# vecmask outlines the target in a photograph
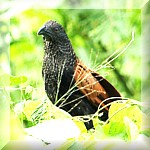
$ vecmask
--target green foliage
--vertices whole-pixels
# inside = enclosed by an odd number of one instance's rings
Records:
[[[141,63],[140,40],[141,29],[140,16],[141,12],[138,10],[102,10],[94,9],[96,10],[87,9],[83,10],[77,9],[46,9],[48,10],[40,9],[41,10],[33,9],[29,9],[11,18],[10,22],[11,40],[10,47],[10,51],[11,71],[12,75],[22,75],[28,77],[28,82],[35,87],[43,86],[41,71],[43,52],[43,45],[42,38],[37,36],[37,32],[39,29],[46,21],[51,19],[60,22],[65,29],[71,41],[73,46],[76,53],[82,60],[86,64],[91,68],[92,68],[108,79],[122,94],[123,96],[128,97],[139,100],[140,94],[141,79],[140,64]],[[131,39],[131,34],[133,30],[135,34],[135,39],[133,43],[127,48],[126,52],[121,55],[110,64],[114,67],[106,66],[101,66],[102,62],[119,49],[122,51]],[[139,69],[133,69],[137,67],[138,65]]]
[[[139,101],[141,100],[141,52],[140,48],[141,34],[141,10],[121,10],[79,9],[28,9],[15,15],[10,18],[10,56],[8,52],[5,57],[4,55],[7,43],[9,43],[8,32],[0,44],[1,49],[0,54],[0,59],[3,60],[6,58],[7,62],[2,64],[0,70],[7,69],[6,64],[10,63],[10,74],[5,74],[0,76],[0,86],[6,86],[10,88],[10,94],[12,114],[11,127],[11,139],[21,139],[23,135],[23,127],[28,128],[33,127],[47,120],[56,120],[61,118],[66,119],[71,119],[80,131],[80,135],[74,138],[70,137],[61,145],[60,149],[67,149],[71,150],[78,149],[85,149],[87,150],[94,149],[100,140],[114,139],[131,142],[136,140],[140,134],[150,137],[150,132],[149,128],[143,128],[142,119],[143,115],[147,119],[147,115],[143,113],[136,102],[132,100],[124,103],[113,103],[110,108],[109,116],[109,120],[105,122],[100,121],[96,115],[93,119],[95,130],[92,129],[88,131],[86,129],[83,122],[71,116],[66,112],[52,105],[50,101],[46,97],[43,86],[44,86],[41,73],[43,50],[43,45],[42,38],[37,36],[37,32],[39,29],[46,21],[51,19],[60,22],[64,27],[71,41],[75,51],[78,56],[87,66],[96,71],[109,80],[121,93],[125,97]],[[110,58],[104,63],[107,58],[119,49],[121,53],[131,39],[131,34],[134,30],[135,35],[135,39],[122,55],[109,64]],[[0,29],[2,34],[6,32],[8,25],[7,21],[0,21],[2,25]],[[103,147],[109,149],[114,146],[112,142]],[[47,127],[47,133],[49,130]]]
[[[142,113],[138,106],[137,105],[129,104],[120,103],[116,104],[112,104],[109,112],[110,121],[115,122],[121,122],[125,121],[124,119],[125,116],[129,118],[136,124],[138,128],[141,128],[142,124]],[[113,106],[114,105],[116,106]]]
[[[68,119],[66,118],[73,120],[76,125],[79,129],[81,134],[77,137],[72,138],[72,137],[68,138],[61,146],[60,144],[60,149],[68,149],[73,150],[78,148],[87,150],[88,149],[94,149],[100,140],[114,139],[124,141],[136,141],[141,134],[143,135],[149,136],[149,129],[142,129],[143,124],[142,123],[142,119],[145,114],[139,109],[138,105],[142,105],[141,101],[137,104],[134,100],[123,101],[123,103],[115,102],[110,106],[109,116],[108,121],[104,122],[101,121],[97,118],[99,117],[93,118],[95,130],[91,129],[92,130],[87,131],[82,121],[77,121],[77,119],[73,117],[72,117],[66,112],[58,108],[51,104],[49,100],[45,99],[46,100],[34,100],[36,101],[29,100],[23,103],[20,103],[16,104],[15,109],[14,109],[17,115],[27,123],[23,125],[26,128],[30,128],[28,127],[34,126],[40,123],[45,122],[45,120],[56,120],[56,121],[60,119]],[[35,138],[32,134],[32,129],[29,130],[31,131],[27,133],[30,134]],[[49,132],[49,128],[46,128],[47,132]],[[38,130],[38,127],[35,129]],[[65,125],[69,127],[67,124]],[[61,127],[61,122],[60,125]]]
[[[125,140],[134,140],[138,137],[139,131],[142,125],[142,113],[138,106],[133,106],[126,104],[112,104],[110,109],[109,116],[110,118],[110,122],[106,125],[105,125],[104,129],[105,133],[111,136],[116,136],[116,135],[120,137]]]
[[[24,76],[10,76],[10,85],[12,86],[21,84],[26,82],[27,80],[28,79]]]
[[[60,148],[65,149],[75,149],[78,147],[79,147],[86,150],[89,149],[95,149],[96,145],[100,142],[104,143],[101,141],[108,139],[112,140],[116,139],[116,141],[121,140],[118,142],[122,142],[123,145],[123,140],[133,142],[131,141],[136,141],[139,136],[145,132],[142,132],[141,134],[141,128],[142,126],[141,121],[142,115],[141,117],[142,112],[141,111],[138,107],[136,103],[133,107],[133,104],[129,105],[128,102],[124,102],[126,103],[113,103],[110,108],[111,110],[109,114],[109,123],[99,124],[98,123],[95,127],[95,131],[92,130],[87,132],[88,133],[81,133],[81,135],[76,139],[77,138],[72,139],[68,139]],[[112,141],[108,141],[107,145],[104,146],[104,149],[105,148],[110,146],[109,150],[110,149],[115,145],[117,145],[116,143]],[[139,118],[136,122],[133,117],[134,114],[136,114],[136,118]],[[145,133],[147,132],[146,136],[147,134],[147,137],[149,132],[148,129]],[[120,110],[118,112],[118,106]],[[127,113],[124,112],[126,111]],[[113,118],[112,116],[113,114]]]

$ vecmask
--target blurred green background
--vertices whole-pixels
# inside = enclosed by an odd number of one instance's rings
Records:
[[[134,1],[128,0],[124,1],[104,0],[94,0],[96,1],[88,0],[87,1],[81,0],[55,0],[55,4],[47,0],[38,2],[34,1],[23,1],[1,0],[0,5],[0,107],[1,114],[0,117],[1,127],[0,129],[1,135],[0,139],[1,143],[7,142],[7,138],[9,141],[9,129],[10,131],[9,122],[9,100],[12,104],[17,103],[23,100],[31,99],[34,97],[40,97],[44,95],[44,85],[41,73],[43,54],[43,44],[42,37],[37,36],[37,32],[42,25],[49,19],[56,20],[63,25],[71,41],[75,51],[78,56],[89,68],[94,69],[104,61],[111,55],[119,49],[123,50],[127,45],[131,39],[131,34],[133,30],[135,34],[135,39],[122,55],[120,56],[111,63],[112,67],[102,67],[98,72],[112,83],[121,93],[125,97],[135,99],[141,101],[141,73],[143,78],[143,91],[147,91],[143,98],[149,100],[149,82],[148,78],[149,74],[149,51],[142,52],[143,49],[149,49],[149,30],[150,8],[150,2],[144,14],[144,20],[141,20],[141,9],[145,2],[140,0]],[[6,73],[15,76],[24,76],[27,78],[27,82],[21,84],[14,84],[10,89],[9,82],[9,76],[5,74]],[[144,46],[141,45],[141,31],[142,26],[147,27],[143,30],[142,34],[145,35],[143,44]],[[146,66],[143,71],[142,65],[142,61],[146,64]],[[33,88],[35,88],[37,92],[33,93]],[[19,83],[20,83],[19,78],[15,78]],[[144,58],[142,59],[142,55],[144,52]],[[65,8],[72,8],[70,9],[63,9]],[[72,9],[74,8],[81,8],[79,9]],[[64,8],[62,9],[56,9],[58,8]],[[90,9],[84,9],[86,8],[92,8]],[[142,25],[140,23],[144,21]]]
[[[10,20],[10,74],[16,76],[26,76],[28,80],[26,85],[30,85],[36,88],[43,88],[43,82],[41,74],[41,70],[43,55],[43,42],[42,37],[37,36],[37,32],[42,25],[48,20],[55,20],[62,24],[66,31],[72,43],[74,49],[78,57],[88,66],[92,69],[99,65],[99,66],[111,55],[118,50],[122,51],[127,45],[131,39],[131,34],[133,30],[135,34],[135,38],[133,42],[122,55],[121,55],[110,64],[113,66],[102,67],[98,70],[99,74],[100,74],[110,81],[121,93],[125,97],[140,100],[141,90],[141,22],[141,10],[119,10],[83,9],[27,9],[11,17]],[[15,101],[16,96],[12,95],[12,100]]]

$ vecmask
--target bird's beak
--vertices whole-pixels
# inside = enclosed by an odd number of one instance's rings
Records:
[[[37,33],[39,35],[44,35],[46,31],[46,26],[42,26]]]

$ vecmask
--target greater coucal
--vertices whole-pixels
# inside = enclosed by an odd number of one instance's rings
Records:
[[[38,35],[43,35],[44,45],[44,56],[42,69],[42,73],[44,80],[45,86],[45,90],[48,96],[52,103],[59,107],[68,112],[73,116],[80,116],[94,114],[98,109],[98,107],[102,107],[109,103],[118,99],[121,97],[118,91],[105,79],[97,73],[93,71],[88,68],[79,60],[74,51],[71,43],[63,27],[55,21],[51,20],[43,24],[45,25],[38,30]],[[103,114],[100,118],[101,120],[105,121],[108,117],[109,105],[102,110]],[[89,129],[93,127],[92,121],[87,121],[89,122],[85,122],[86,128]]]

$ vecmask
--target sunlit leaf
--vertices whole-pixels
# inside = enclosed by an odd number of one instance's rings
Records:
[[[85,126],[83,121],[79,121],[75,119],[73,119],[74,123],[75,123],[82,133],[87,132],[87,130]]]
[[[28,128],[25,129],[26,133],[27,131],[28,135],[30,135],[36,139],[40,139],[42,141],[47,143],[51,143],[51,145],[55,145],[56,147],[55,143],[57,143],[57,147],[64,143],[67,139],[72,138],[77,138],[79,136],[80,132],[80,131],[73,121],[70,119],[50,119],[52,120],[43,121],[43,122],[38,124],[35,126]]]
[[[127,137],[126,128],[125,124],[122,122],[115,122],[111,121],[111,122],[107,124],[103,127],[104,131],[104,132],[108,137],[113,136],[117,138],[120,138],[125,140],[129,139]]]
[[[132,120],[138,127],[139,128],[141,128],[142,124],[142,112],[137,105],[131,105],[124,103],[113,103],[110,108],[109,113],[109,115],[110,121],[119,122],[124,122],[124,117],[126,116]]]
[[[24,113],[28,120],[32,121],[31,115],[35,112],[38,106],[42,105],[42,100],[32,101],[33,100],[29,100],[25,102],[24,107],[23,113]]]

